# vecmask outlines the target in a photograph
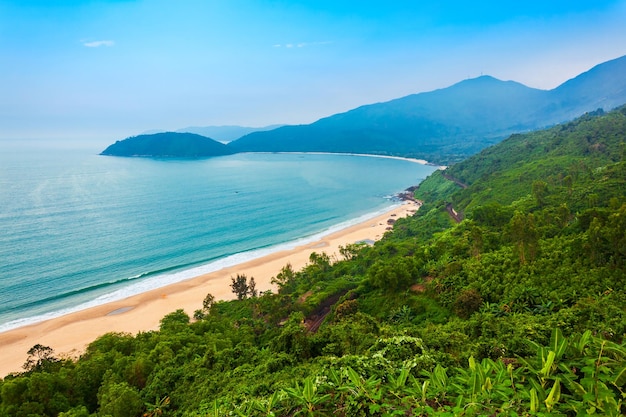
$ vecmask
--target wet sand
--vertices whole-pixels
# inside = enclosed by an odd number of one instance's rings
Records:
[[[192,317],[196,309],[201,309],[205,297],[209,292],[218,300],[228,300],[236,298],[230,289],[231,278],[237,274],[245,274],[249,277],[254,277],[258,291],[275,290],[270,282],[287,263],[291,264],[295,271],[307,265],[311,252],[326,253],[333,259],[341,259],[338,247],[358,242],[379,240],[389,228],[388,220],[407,216],[415,212],[419,207],[416,203],[407,202],[377,217],[325,236],[321,240],[291,249],[278,252],[148,292],[39,323],[0,333],[0,378],[12,372],[19,372],[27,358],[27,351],[36,344],[52,347],[57,357],[78,357],[89,343],[105,333],[114,332],[135,333],[158,329],[160,320],[167,314],[181,308]]]

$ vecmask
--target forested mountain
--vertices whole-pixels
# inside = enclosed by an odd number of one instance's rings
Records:
[[[285,126],[274,130],[249,134],[231,143],[231,147],[237,151],[313,151],[388,154],[418,157],[440,163],[460,160],[502,139],[511,133],[524,132],[569,120],[599,108],[607,110],[626,103],[626,56],[602,64],[550,91],[534,89],[512,81],[502,81],[486,76],[463,81],[450,87],[430,92],[412,95],[387,102],[368,105],[322,119],[309,125]]]
[[[78,361],[60,359],[44,346],[34,347],[24,373],[0,380],[0,415],[125,416],[275,416],[509,415],[608,415],[626,415],[626,185],[626,106],[606,114],[599,112],[541,131],[514,136],[450,168],[435,173],[420,185],[415,195],[425,202],[415,216],[397,221],[392,232],[372,246],[352,244],[342,250],[343,260],[334,260],[323,254],[312,254],[309,265],[298,272],[287,266],[274,278],[278,293],[239,292],[240,301],[216,302],[209,294],[191,319],[182,309],[163,317],[160,330],[132,335],[107,334],[94,341]],[[248,277],[236,277],[232,284],[246,282]]]
[[[213,138],[222,142],[229,142],[251,133],[272,130],[283,126],[281,125],[272,125],[268,126],[256,128],[254,127],[234,126],[217,126],[197,127],[195,126],[178,129],[177,132],[184,133],[193,133],[208,137]]]
[[[172,157],[193,158],[226,155],[234,153],[226,145],[209,138],[200,135],[189,133],[166,132],[162,133],[140,135],[119,141],[111,145],[104,150],[100,155],[123,156],[158,157]]]
[[[487,76],[462,81],[450,87],[430,92],[412,95],[387,102],[362,106],[353,110],[321,119],[309,125],[283,126],[275,129],[261,128],[229,143],[227,148],[206,144],[200,137],[177,136],[173,133],[159,133],[153,138],[148,134],[127,139],[110,146],[102,155],[191,157],[219,155],[242,152],[333,152],[396,155],[421,158],[436,163],[446,164],[459,161],[501,140],[512,133],[526,132],[570,120],[584,113],[601,109],[608,110],[626,103],[626,56],[599,65],[554,89],[549,91],[530,88],[512,81],[503,81]],[[246,131],[238,127],[215,127],[182,129],[203,135],[220,134],[232,138]]]
[[[608,110],[625,104],[626,83],[624,79],[626,72],[626,57],[622,57],[597,66],[590,70],[568,81],[552,91],[552,102],[547,110],[555,112],[554,122],[572,119],[581,115],[579,109],[590,111],[600,108]]]
[[[243,136],[254,132],[272,130],[280,127],[283,125],[272,125],[261,127],[252,127],[232,125],[226,125],[222,126],[191,126],[175,130],[176,133],[192,133],[211,138],[217,141],[224,143],[230,142]],[[159,130],[151,130],[143,133],[146,134],[165,133],[165,131]]]

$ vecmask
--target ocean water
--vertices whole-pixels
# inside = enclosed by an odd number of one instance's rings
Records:
[[[98,156],[98,150],[87,147],[28,146],[20,142],[2,141],[0,145],[0,332],[96,305],[119,299],[316,239],[322,235],[373,216],[398,203],[392,196],[427,177],[435,168],[401,160],[359,156],[304,154],[245,154],[197,160],[167,160]]]

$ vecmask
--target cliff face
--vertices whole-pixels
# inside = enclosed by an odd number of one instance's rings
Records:
[[[104,150],[100,155],[119,156],[167,157],[191,158],[195,158],[228,155],[234,152],[225,145],[212,139],[200,135],[189,133],[183,133],[167,132],[165,133],[149,134],[132,137],[117,142],[111,145]]]

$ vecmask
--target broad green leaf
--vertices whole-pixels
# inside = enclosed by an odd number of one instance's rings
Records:
[[[433,372],[432,378],[437,386],[442,389],[446,387],[448,378],[446,372],[445,368],[444,368],[439,364],[437,364]]]
[[[626,347],[623,346],[609,341],[604,341],[604,351],[608,353],[610,353],[615,356],[616,359],[626,360]]]
[[[536,389],[535,388],[531,388],[530,393],[530,408],[531,412],[537,412],[538,410],[539,404],[539,400]]]
[[[559,402],[561,393],[560,379],[558,377],[555,381],[549,394],[545,401],[546,406],[549,412],[550,411],[551,411],[554,406],[555,405]]]
[[[362,383],[361,378],[358,374],[353,368],[347,366],[346,371],[347,375],[351,382],[358,387],[362,387]]]
[[[304,382],[303,396],[305,400],[309,403],[312,403],[315,395],[315,388],[313,382],[311,378],[307,378]]]
[[[328,372],[328,377],[331,383],[337,386],[341,385],[342,380],[339,374],[335,369],[331,368],[330,368]]]
[[[550,349],[555,352],[556,358],[560,358],[566,350],[568,345],[568,341],[564,337],[561,330],[558,328],[554,328],[551,335],[550,345]]]
[[[568,375],[563,375],[562,377],[565,385],[570,392],[575,393],[578,397],[582,398],[587,392],[586,391],[582,385],[575,381],[574,381],[572,377]]]
[[[626,384],[626,366],[619,371],[618,371],[616,376],[614,379],[613,383],[618,387],[624,387]]]
[[[469,369],[473,371],[476,369],[476,364],[475,360],[473,356],[470,356],[469,359]]]
[[[534,378],[530,378],[528,381],[529,381],[530,385],[532,385],[532,389],[534,389],[537,396],[542,399],[546,397],[546,393],[545,390],[541,384]]]
[[[549,351],[546,359],[540,372],[541,375],[546,378],[550,376],[552,372],[552,366],[554,362],[556,355],[557,354],[553,351]]]
[[[392,386],[392,389],[396,391],[399,390],[405,386],[409,373],[408,369],[403,367],[400,372],[400,373],[397,377],[389,376],[389,380]]]
[[[577,343],[577,349],[580,354],[583,354],[584,349],[586,348],[590,340],[591,340],[592,334],[591,330],[586,330],[581,336]]]
[[[425,380],[422,385],[422,403],[425,403],[427,398],[427,394],[428,386],[430,385],[430,381],[429,380]]]
[[[291,398],[298,399],[302,399],[302,393],[301,393],[299,385],[297,385],[296,388],[290,387],[284,388],[284,392]]]
[[[475,398],[481,391],[481,385],[480,376],[478,372],[473,372],[471,378],[471,391],[472,399],[475,400]]]
[[[268,407],[268,409],[270,409],[274,407],[280,400],[280,391],[276,390],[278,391],[274,391],[269,400]]]
[[[493,387],[493,385],[491,380],[488,376],[486,379],[485,377],[485,381],[482,386],[482,390],[485,391],[491,391],[491,390]]]

